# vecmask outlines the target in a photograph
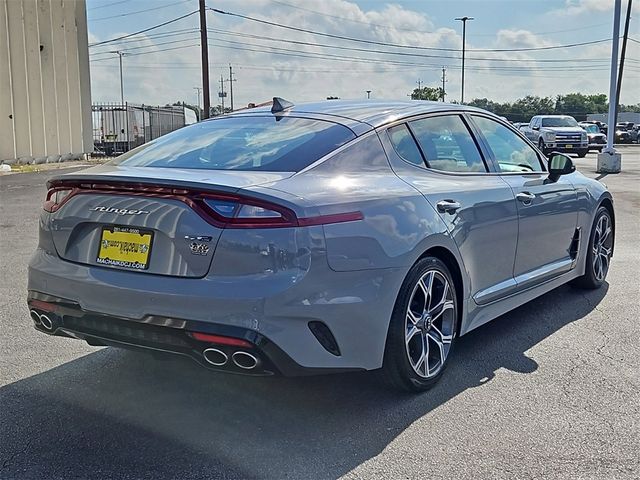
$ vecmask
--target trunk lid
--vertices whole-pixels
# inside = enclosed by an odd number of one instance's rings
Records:
[[[224,227],[202,215],[202,211],[188,192],[217,192],[223,195],[235,193],[244,188],[272,182],[291,176],[288,172],[251,172],[132,167],[104,165],[79,172],[55,177],[50,182],[50,186],[76,189],[59,209],[51,213],[49,220],[54,244],[59,256],[67,261],[113,269],[144,272],[153,274],[196,278],[205,276],[209,269],[218,240]]]

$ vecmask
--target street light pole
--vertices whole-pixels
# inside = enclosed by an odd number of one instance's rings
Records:
[[[474,20],[474,17],[463,16],[465,17],[461,17],[454,19],[458,21],[462,21],[463,29],[462,52],[462,62],[461,85],[461,104],[465,103],[464,102],[464,96],[465,74],[465,61],[466,39],[466,22],[470,20]]]
[[[367,90],[365,91],[367,95],[367,99],[370,99],[370,95],[372,91],[371,90]]]
[[[615,0],[614,7],[613,29],[612,42],[610,73],[609,105],[608,118],[607,142],[606,146],[598,156],[597,161],[597,172],[602,173],[618,173],[621,169],[621,155],[617,153],[613,145],[614,141],[616,120],[616,98],[617,76],[619,37],[619,32],[621,12],[621,0]]]
[[[124,56],[124,52],[120,51],[110,51],[109,53],[117,54],[119,57],[119,61],[120,83],[120,89],[121,105],[123,106],[125,105],[124,101],[123,86],[123,70],[122,57]]]

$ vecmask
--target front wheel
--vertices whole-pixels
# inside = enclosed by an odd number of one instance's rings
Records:
[[[545,144],[543,139],[541,138],[539,138],[538,145],[539,150],[545,154],[546,154],[545,149]]]
[[[613,252],[614,234],[612,218],[607,208],[600,206],[597,211],[591,231],[589,241],[586,260],[586,266],[584,275],[576,279],[572,282],[574,286],[586,289],[596,289],[602,286],[604,282],[609,269],[611,257]]]
[[[580,150],[577,154],[579,158],[583,158],[587,155],[588,151],[588,149],[584,149],[586,150]]]
[[[406,277],[395,304],[388,333],[383,365],[381,372],[384,381],[395,388],[407,391],[418,392],[426,390],[438,381],[442,374],[452,351],[458,324],[457,294],[453,280],[448,268],[442,261],[434,257],[427,257],[417,262]]]

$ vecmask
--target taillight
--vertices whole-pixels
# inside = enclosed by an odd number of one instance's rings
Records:
[[[263,200],[236,194],[205,192],[167,186],[130,183],[89,183],[54,181],[50,185],[43,207],[45,211],[52,213],[57,211],[72,197],[79,194],[103,194],[136,196],[177,200],[188,205],[210,224],[220,228],[255,228],[298,227],[357,221],[363,219],[363,214],[358,211],[334,213],[307,217],[298,217],[293,210],[278,204]]]
[[[202,194],[200,198],[215,220],[224,223],[226,227],[234,228],[277,227],[289,227],[298,226],[296,215],[290,210],[281,206],[253,199],[237,198],[232,198],[224,196]]]
[[[46,198],[43,207],[44,210],[50,213],[57,211],[65,202],[73,192],[75,188],[65,187],[55,187],[48,190]]]

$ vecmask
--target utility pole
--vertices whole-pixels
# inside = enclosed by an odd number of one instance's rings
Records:
[[[421,79],[418,79],[416,83],[417,83],[418,87],[418,90],[422,90],[421,89],[422,82]]]
[[[202,79],[203,101],[203,119],[206,119],[210,117],[210,99],[209,76],[209,62],[206,17],[206,9],[205,0],[199,0],[200,33],[201,39],[201,57]]]
[[[233,82],[237,81],[233,77],[233,73],[232,66],[233,65],[229,64],[229,75],[230,95],[230,106],[232,113],[234,109],[234,107],[233,84]]]
[[[628,0],[627,6],[627,10],[625,20],[625,24],[622,45],[620,57],[620,62],[618,72],[616,95],[615,104],[615,118],[617,124],[617,118],[619,106],[619,100],[622,83],[623,73],[626,54],[626,50],[629,30],[629,26],[631,14],[632,6],[632,0]]]
[[[370,95],[372,91],[371,90],[367,90],[365,91],[367,95],[367,99],[370,99]]]
[[[200,99],[201,95],[202,87],[193,87],[197,92],[197,106],[199,110],[200,108]]]
[[[461,83],[461,104],[465,103],[464,102],[464,96],[465,74],[465,61],[466,39],[466,22],[475,19],[472,17],[465,16],[454,19],[458,21],[462,21],[463,29],[462,52],[462,74]]]
[[[122,58],[125,54],[121,51],[110,51],[109,53],[117,54],[119,57],[119,61],[120,83],[120,90],[121,104],[123,108],[125,104],[124,100],[123,87],[123,69]]]
[[[445,94],[446,96],[445,89],[445,85],[447,81],[446,78],[446,69],[443,65],[442,70],[442,79],[441,77],[442,85],[442,94],[441,96],[442,102],[445,102]]]
[[[220,91],[219,96],[221,99],[221,106],[222,104],[221,114],[225,114],[224,99],[226,95],[224,91],[224,79],[222,75],[220,77],[220,86],[221,90]]]

